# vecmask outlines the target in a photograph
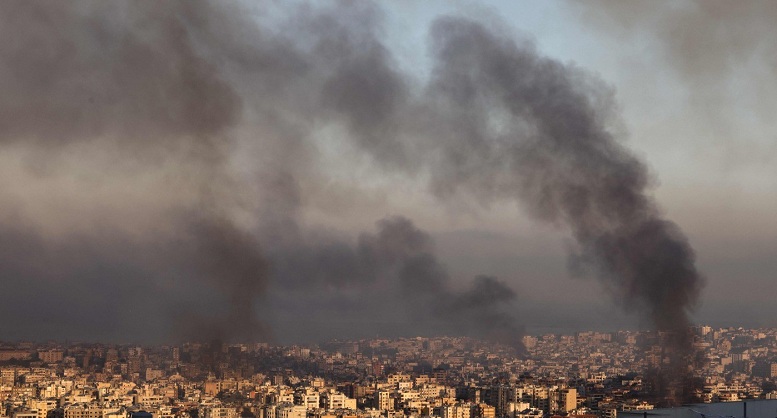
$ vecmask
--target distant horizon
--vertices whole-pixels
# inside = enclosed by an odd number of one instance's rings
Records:
[[[227,345],[240,345],[263,344],[274,347],[300,346],[315,345],[339,342],[353,342],[375,340],[410,340],[415,339],[458,338],[469,339],[485,343],[489,343],[486,339],[462,335],[425,335],[389,336],[381,336],[377,335],[351,338],[334,338],[327,340],[316,341],[283,343],[259,340],[247,341],[212,340],[208,341],[192,340],[177,342],[170,342],[148,343],[127,341],[123,342],[81,340],[76,339],[70,340],[54,340],[50,339],[40,340],[10,340],[0,339],[0,344],[35,344],[39,345],[52,344],[75,344],[98,345],[137,346],[148,346],[152,347],[163,346],[174,346],[190,344],[197,344],[206,345],[216,342]],[[521,336],[526,337],[541,337],[546,335],[567,336],[574,336],[578,334],[590,332],[608,334],[616,334],[620,332],[639,333],[651,333],[659,331],[648,329],[620,329],[614,330],[589,329],[563,333],[556,332],[526,333]],[[726,326],[718,327],[706,324],[692,325],[693,329],[708,326],[713,330],[731,330],[760,331],[777,330],[777,327],[760,327]]]

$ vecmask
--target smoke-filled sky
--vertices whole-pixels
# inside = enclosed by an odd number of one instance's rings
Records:
[[[689,324],[776,326],[777,223],[772,213],[777,204],[775,115],[777,53],[773,25],[777,10],[770,2],[471,2],[127,3],[10,1],[0,5],[0,289],[0,339],[72,339],[153,342],[219,338],[287,342],[349,337],[449,334],[489,338],[518,346],[520,333],[637,327],[666,329]]]

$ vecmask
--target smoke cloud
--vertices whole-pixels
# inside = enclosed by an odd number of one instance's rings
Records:
[[[503,282],[494,277],[484,276],[475,277],[467,289],[455,289],[446,268],[436,257],[433,239],[405,217],[390,217],[378,221],[376,233],[362,233],[353,244],[333,236],[312,236],[285,248],[268,249],[268,255],[275,261],[274,268],[279,288],[274,293],[289,299],[286,303],[298,300],[303,305],[311,303],[306,297],[314,296],[319,302],[324,299],[327,306],[316,309],[326,317],[325,323],[314,323],[312,327],[296,326],[308,333],[320,332],[323,339],[339,321],[347,323],[350,329],[341,331],[345,336],[376,335],[387,336],[410,335],[470,335],[505,344],[519,352],[523,351],[521,322],[517,315],[517,294]],[[371,318],[364,323],[353,322],[364,314]]]
[[[4,322],[3,336],[68,338],[157,339],[170,332],[168,322],[149,319],[168,317],[182,309],[214,320],[217,329],[254,327],[250,308],[268,276],[254,239],[247,237],[227,215],[234,191],[225,169],[230,143],[228,130],[241,119],[242,100],[194,38],[204,35],[191,22],[209,15],[197,5],[183,3],[110,5],[91,1],[53,5],[34,1],[5,3],[0,8],[2,30],[0,84],[6,93],[0,100],[0,138],[5,154],[3,203],[7,209],[0,224],[3,241],[0,270],[7,284],[2,314],[27,320]],[[214,289],[225,298],[223,315],[206,304],[219,301],[206,295]],[[41,331],[42,317],[55,318],[58,326]],[[19,309],[36,312],[32,318],[21,315]],[[88,334],[90,329],[100,330],[96,336]]]
[[[428,144],[429,148],[424,155],[433,190],[441,196],[459,192],[470,193],[485,200],[517,198],[539,219],[568,228],[577,242],[576,261],[589,266],[625,309],[642,313],[660,330],[680,335],[669,339],[676,353],[671,368],[680,370],[691,349],[689,311],[697,300],[703,281],[695,268],[694,253],[678,226],[664,218],[647,191],[651,181],[646,167],[616,140],[607,125],[612,114],[611,102],[596,80],[577,69],[540,56],[529,43],[520,44],[477,23],[457,18],[441,18],[431,28],[432,47],[436,63],[423,98],[408,114],[422,114],[428,125],[409,122],[405,126],[413,126],[405,135],[406,140]],[[364,130],[363,104],[369,99],[359,98],[342,109],[354,135]],[[376,153],[377,160],[393,157]]]
[[[457,290],[433,249],[432,239],[405,217],[390,217],[378,222],[376,233],[362,233],[355,242],[307,219],[314,193],[333,180],[332,167],[351,162],[337,153],[346,149],[370,161],[372,176],[396,176],[422,186],[444,206],[464,199],[484,207],[497,202],[520,202],[533,217],[568,231],[575,241],[573,264],[599,278],[616,303],[649,319],[658,330],[683,333],[704,281],[695,269],[693,252],[679,227],[664,217],[649,193],[651,178],[647,168],[622,145],[612,126],[618,123],[610,88],[583,70],[542,56],[529,40],[519,40],[497,26],[454,17],[438,18],[429,31],[431,71],[426,78],[399,68],[383,40],[381,11],[368,3],[294,8],[294,20],[269,19],[249,7],[216,3],[127,4],[118,11],[106,4],[85,2],[48,7],[36,2],[9,2],[2,27],[7,40],[0,51],[3,63],[0,84],[10,92],[0,102],[2,147],[31,161],[8,170],[16,177],[35,178],[45,192],[64,182],[72,189],[52,199],[33,194],[20,182],[1,196],[10,203],[15,193],[25,197],[14,212],[25,221],[15,228],[10,215],[2,220],[3,234],[52,256],[46,266],[57,278],[19,270],[38,264],[28,256],[15,258],[13,245],[4,246],[2,273],[15,275],[14,293],[34,292],[31,283],[68,282],[88,294],[81,268],[105,266],[94,278],[109,293],[128,283],[144,283],[151,301],[163,294],[179,322],[204,321],[219,338],[266,338],[265,321],[275,323],[299,337],[344,326],[363,335],[439,331],[495,338],[517,347],[520,333],[513,311],[516,295],[505,283],[488,276],[478,276],[467,290]],[[61,216],[40,208],[65,201],[72,206]],[[82,212],[99,215],[95,223],[74,222]],[[359,201],[361,189],[354,188],[346,201]],[[99,188],[79,187],[85,177]],[[299,316],[290,308],[304,306]],[[25,204],[41,213],[27,213]]]
[[[518,199],[539,219],[569,228],[579,246],[577,260],[596,268],[596,272],[624,307],[642,312],[661,330],[683,330],[689,325],[687,314],[698,296],[703,281],[695,269],[693,252],[678,227],[664,218],[647,191],[651,181],[647,168],[614,138],[607,125],[613,114],[610,101],[597,80],[577,69],[540,56],[529,43],[520,44],[477,23],[457,18],[441,18],[431,30],[432,47],[436,61],[430,80],[418,102],[406,103],[402,123],[398,125],[400,132],[387,140],[404,139],[402,146],[420,148],[423,167],[430,179],[431,189],[443,198],[453,193],[467,193],[484,200]],[[365,115],[369,98],[357,96],[341,109],[353,135],[358,136],[368,121],[379,119],[379,124],[389,123],[377,116]],[[390,154],[373,153],[377,160],[397,158]],[[359,138],[363,141],[383,141],[383,136]],[[364,147],[368,151],[381,148],[370,145]],[[369,91],[360,90],[360,95],[369,95]]]

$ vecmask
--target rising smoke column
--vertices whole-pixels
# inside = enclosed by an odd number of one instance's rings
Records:
[[[492,32],[479,23],[457,18],[440,18],[430,30],[435,63],[429,82],[419,97],[406,99],[401,86],[411,83],[390,67],[390,59],[375,60],[373,47],[368,47],[351,60],[360,68],[372,61],[378,74],[390,74],[386,83],[375,82],[366,90],[347,83],[348,70],[339,70],[325,86],[343,83],[336,106],[358,144],[381,161],[401,167],[423,167],[417,170],[427,173],[432,191],[442,198],[458,193],[469,193],[486,203],[498,199],[518,199],[539,220],[569,228],[578,243],[576,260],[593,266],[624,309],[640,311],[662,330],[683,330],[689,325],[688,312],[696,300],[703,282],[694,265],[695,256],[680,228],[662,216],[648,190],[651,180],[646,167],[617,140],[608,128],[614,113],[610,93],[598,80],[578,69],[541,56],[529,42],[518,43],[504,34]],[[379,140],[413,152],[381,152],[382,146],[371,144]],[[393,105],[369,113],[371,101]],[[394,126],[388,135],[373,134],[386,131],[385,126]],[[331,100],[329,89],[324,89],[325,101]]]
[[[482,140],[478,145],[491,150],[490,155],[506,155],[494,168],[504,168],[516,178],[512,191],[534,214],[543,220],[566,225],[575,237],[582,260],[595,268],[596,274],[613,293],[617,302],[626,309],[640,312],[652,321],[657,330],[669,332],[670,365],[664,369],[673,385],[682,384],[687,374],[685,359],[692,351],[688,312],[695,302],[703,282],[694,265],[695,257],[686,238],[675,224],[663,217],[646,191],[650,179],[645,166],[617,142],[606,126],[607,108],[601,108],[600,97],[576,70],[539,56],[532,49],[516,47],[512,42],[484,30],[482,26],[458,20],[441,20],[433,29],[439,63],[430,89],[445,102],[465,113],[468,107],[482,111],[471,119],[481,123],[467,125]],[[493,112],[501,113],[501,122],[509,127],[490,128],[497,134],[488,133]],[[523,126],[509,125],[505,118],[516,118]],[[477,166],[486,173],[494,166]]]
[[[419,99],[403,101],[382,117],[365,113],[365,105],[373,100],[383,104],[397,82],[378,88],[354,90],[338,103],[345,122],[361,144],[379,160],[400,158],[394,165],[409,167],[420,165],[429,173],[432,190],[443,198],[462,191],[484,200],[517,198],[537,218],[569,229],[577,244],[574,261],[594,269],[596,275],[625,310],[638,312],[651,320],[657,330],[670,333],[667,343],[672,363],[665,369],[674,392],[687,373],[686,358],[692,353],[688,313],[696,301],[704,281],[694,266],[695,255],[679,226],[664,218],[647,190],[651,180],[645,165],[619,143],[607,126],[613,113],[611,101],[599,82],[582,71],[539,55],[529,42],[518,43],[475,22],[454,18],[443,18],[436,21],[431,30],[432,48],[435,63],[429,83]],[[373,141],[396,141],[397,137],[405,139],[401,146],[423,151],[418,161],[402,161],[400,153],[375,153],[383,147]],[[402,126],[386,139],[379,135],[362,135],[366,132],[383,132],[386,125]],[[367,50],[364,61],[371,59]]]

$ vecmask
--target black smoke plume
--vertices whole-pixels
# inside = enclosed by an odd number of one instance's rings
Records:
[[[500,27],[452,17],[437,18],[430,31],[431,71],[427,77],[403,72],[382,41],[381,10],[366,2],[294,9],[294,19],[269,23],[255,10],[238,4],[173,2],[111,5],[95,1],[52,5],[31,1],[3,3],[0,85],[6,93],[0,101],[0,140],[5,151],[21,154],[29,164],[14,171],[56,189],[76,183],[69,203],[83,212],[98,214],[93,223],[76,223],[78,209],[59,216],[27,214],[21,205],[3,219],[4,235],[15,234],[50,253],[56,279],[81,287],[79,268],[63,246],[84,243],[87,264],[107,267],[96,282],[110,293],[118,281],[140,281],[158,295],[183,290],[171,310],[221,318],[218,329],[239,315],[247,329],[257,329],[256,314],[277,315],[257,302],[264,297],[277,306],[304,299],[325,325],[348,305],[355,324],[374,307],[364,301],[365,291],[388,297],[375,299],[389,315],[364,327],[412,328],[415,318],[447,312],[466,329],[487,321],[500,330],[514,323],[497,308],[481,308],[489,295],[510,295],[500,282],[478,278],[468,294],[449,290],[447,274],[428,247],[428,238],[403,218],[382,221],[377,234],[363,234],[355,248],[338,240],[309,238],[319,233],[304,220],[312,193],[328,181],[321,132],[333,132],[374,162],[375,173],[400,173],[411,181],[428,180],[428,189],[444,204],[466,199],[486,206],[495,201],[520,201],[535,218],[569,230],[577,245],[573,259],[601,279],[618,304],[651,320],[658,330],[684,335],[703,281],[695,269],[693,252],[678,226],[664,218],[649,192],[651,181],[647,168],[618,141],[612,92],[591,74],[540,55],[529,41],[519,40]],[[318,282],[344,290],[326,301],[304,290]],[[33,292],[30,281],[45,286],[49,279],[17,274],[15,293]],[[289,261],[306,254],[314,267],[296,270]],[[279,316],[273,320],[294,328],[307,321]],[[678,337],[675,351],[686,353],[690,338]],[[4,274],[17,271],[15,258],[2,268]],[[3,194],[3,201],[13,204],[16,190]],[[452,304],[433,302],[442,293]],[[69,171],[74,164],[87,173]],[[301,291],[288,291],[291,282]]]
[[[575,260],[593,268],[624,309],[641,311],[661,330],[685,330],[689,324],[687,313],[697,299],[703,281],[694,266],[695,257],[684,235],[674,223],[664,218],[648,191],[652,181],[644,164],[631,154],[612,133],[614,110],[609,91],[596,78],[578,69],[541,56],[528,41],[516,42],[512,37],[466,19],[442,18],[435,22],[430,35],[435,62],[429,81],[417,97],[407,96],[408,81],[394,69],[384,50],[374,45],[375,39],[344,38],[345,45],[352,41],[348,64],[382,75],[367,89],[340,87],[335,107],[356,142],[379,161],[429,174],[431,189],[441,198],[464,192],[484,201],[518,198],[536,218],[570,229],[578,244]],[[347,67],[339,69],[324,85],[347,84],[347,75],[356,70]],[[322,104],[332,100],[329,88],[322,89]],[[374,108],[369,103],[389,103]]]
[[[443,196],[463,192],[486,200],[518,198],[536,218],[568,228],[578,244],[574,260],[592,268],[621,306],[648,317],[658,330],[675,335],[667,340],[671,354],[670,381],[683,380],[687,372],[686,358],[692,354],[688,313],[697,299],[704,281],[695,268],[693,251],[678,226],[663,217],[647,190],[651,180],[647,170],[613,135],[608,125],[613,106],[599,82],[580,70],[540,56],[529,43],[518,43],[509,37],[470,20],[443,17],[430,30],[435,61],[430,80],[418,102],[404,104],[405,108],[387,114],[408,114],[400,125],[409,128],[385,141],[403,138],[405,147],[422,148],[423,167],[430,172],[432,190]],[[363,113],[374,89],[361,90],[339,109],[355,137],[370,129],[364,126],[377,118],[376,132],[381,132],[383,124],[398,122]],[[382,136],[366,136],[361,142],[383,141]],[[374,100],[385,101],[383,95],[394,89],[389,86]],[[376,159],[393,158],[396,154],[375,154]],[[364,150],[371,152],[382,147],[369,144]]]

